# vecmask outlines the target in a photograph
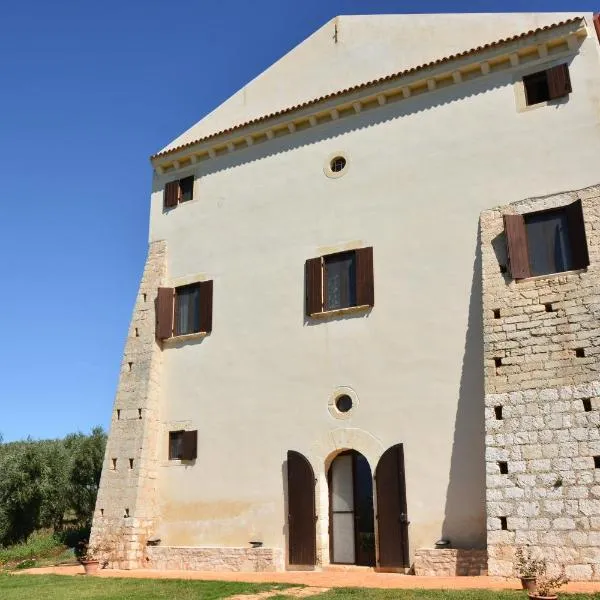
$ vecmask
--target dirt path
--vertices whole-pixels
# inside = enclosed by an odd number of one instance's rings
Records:
[[[313,593],[319,593],[333,587],[395,588],[406,589],[520,589],[520,581],[512,579],[507,580],[493,577],[421,577],[388,573],[378,573],[371,571],[297,571],[275,572],[210,572],[188,571],[159,571],[143,570],[102,570],[95,576],[102,577],[187,579],[230,581],[286,583],[320,589]],[[23,570],[17,573],[36,574],[78,575],[83,573],[83,568],[79,566],[66,566]],[[565,592],[580,592],[585,593],[600,592],[600,582],[574,582],[561,589]],[[297,592],[297,598],[312,594]],[[268,598],[270,596],[256,595],[256,599]],[[277,594],[291,594],[289,590]],[[248,596],[244,595],[244,600],[248,600]]]

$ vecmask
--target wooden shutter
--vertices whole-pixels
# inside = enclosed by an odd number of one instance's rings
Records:
[[[550,100],[563,97],[569,94],[572,90],[569,72],[567,64],[562,64],[551,68],[546,71],[548,84],[549,96]]]
[[[163,340],[171,337],[173,332],[173,319],[174,297],[174,288],[158,288],[158,293],[156,301],[156,338]]]
[[[568,227],[568,233],[571,249],[574,269],[581,269],[586,267],[590,264],[589,259],[586,235],[581,201],[579,200],[565,207]]]
[[[200,318],[200,331],[203,332],[210,333],[212,330],[213,304],[213,280],[198,283],[199,285]]]
[[[180,190],[179,181],[175,180],[177,181],[172,181],[165,184],[164,193],[164,207],[168,208],[177,206],[179,200],[179,196]]]
[[[523,279],[531,276],[530,272],[526,232],[524,219],[522,215],[504,215],[504,221],[506,240],[511,275],[515,279]]]
[[[287,491],[288,511],[289,565],[316,565],[316,524],[315,501],[315,479],[313,470],[307,459],[300,453],[293,451],[287,451],[287,477],[288,487]]]
[[[373,264],[373,247],[356,249],[356,305],[361,306],[367,305],[374,306],[374,287]]]
[[[197,457],[197,431],[196,430],[192,431],[184,431],[183,436],[183,460],[195,460]]]
[[[323,308],[322,297],[323,291],[322,260],[320,256],[319,258],[308,259],[305,264],[305,279],[306,295],[305,308],[307,316],[322,312]]]
[[[375,473],[377,496],[377,514],[379,549],[379,567],[408,567],[408,526],[404,464],[403,444],[398,444],[386,450],[379,462]]]

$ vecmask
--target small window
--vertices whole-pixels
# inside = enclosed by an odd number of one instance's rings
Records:
[[[338,411],[342,413],[347,413],[352,409],[353,403],[352,398],[347,394],[343,394],[337,397],[335,401],[335,405]]]
[[[589,265],[589,259],[581,201],[577,202],[555,209],[521,215],[505,215],[505,229],[511,274],[516,279],[538,276],[584,268]]]
[[[374,306],[373,259],[373,249],[370,247],[328,255],[306,261],[306,314],[309,316],[320,313],[358,306]]]
[[[200,288],[198,284],[192,284],[175,288],[175,335],[183,335],[200,332]]]
[[[169,433],[169,460],[183,459],[183,445],[184,431],[173,431]]]
[[[179,180],[180,194],[180,202],[188,201],[193,199],[194,176],[190,176],[183,179]]]
[[[573,269],[573,261],[567,216],[564,208],[545,212],[524,215],[530,266],[532,276],[561,272]]]
[[[182,430],[169,432],[169,460],[195,460],[197,457],[197,431],[187,431]]]
[[[555,67],[528,75],[523,77],[523,82],[526,98],[526,102],[528,106],[567,96],[572,91],[569,72],[567,64],[562,64]]]
[[[337,173],[341,172],[345,167],[346,165],[346,160],[345,158],[341,156],[336,156],[338,157],[333,158],[330,163],[330,168],[332,172]]]
[[[175,207],[179,203],[191,200],[193,199],[194,176],[189,176],[184,178],[166,183],[164,190],[164,208],[170,208]]]
[[[356,306],[356,256],[355,252],[345,252],[324,257],[324,282],[325,310],[334,310]]]

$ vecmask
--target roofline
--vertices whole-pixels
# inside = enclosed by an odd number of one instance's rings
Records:
[[[386,83],[402,79],[441,65],[458,61],[467,57],[514,43],[543,33],[552,31],[568,25],[585,23],[585,17],[580,16],[541,27],[507,38],[502,39],[441,58],[398,72],[333,92],[247,121],[170,149],[159,152],[149,157],[153,163],[158,159],[174,154],[191,147],[231,133],[240,131],[244,129],[293,112],[302,110],[335,98],[353,93]],[[214,158],[215,152],[209,150],[208,154]]]

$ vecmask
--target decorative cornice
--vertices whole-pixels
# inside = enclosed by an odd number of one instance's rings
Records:
[[[482,46],[328,95],[236,126],[152,156],[151,162],[159,174],[175,171],[193,164],[238,151],[260,143],[352,116],[418,95],[433,93],[438,89],[457,85],[503,71],[574,52],[588,35],[585,20],[581,17],[554,24]]]

